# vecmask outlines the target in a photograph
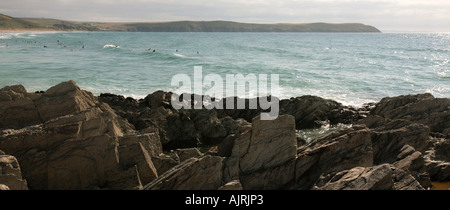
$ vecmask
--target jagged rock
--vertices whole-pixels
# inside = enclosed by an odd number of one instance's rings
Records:
[[[208,110],[204,109],[202,110],[181,110],[167,117],[167,126],[165,130],[167,137],[167,142],[163,142],[163,146],[167,149],[171,149],[195,147],[201,144],[212,145],[220,142],[228,135],[233,134],[238,132],[242,126],[250,124],[241,119],[234,120],[230,117],[224,117],[219,119],[215,110]]]
[[[427,168],[427,172],[429,173],[432,180],[445,182],[450,180],[450,164],[449,162],[437,161],[428,161],[426,166]]]
[[[335,101],[321,98],[316,96],[303,96],[280,101],[280,114],[287,114],[295,116],[296,128],[299,129],[304,129],[321,127],[322,126],[321,122],[328,121],[332,124],[342,123],[349,124],[361,118],[359,111],[354,108],[350,107],[346,107],[339,103]]]
[[[244,124],[239,130],[236,134],[232,134],[228,135],[225,139],[220,142],[217,147],[217,155],[224,157],[229,157],[231,156],[235,140],[244,134],[252,130],[252,125],[250,124]]]
[[[109,94],[102,94],[98,99],[88,92],[80,89],[72,80],[51,88],[44,92],[28,93],[22,85],[0,88],[0,149],[16,157],[21,167],[21,174],[27,181],[29,189],[198,189],[202,190],[231,189],[384,189],[419,190],[431,186],[430,180],[448,181],[450,177],[450,159],[448,137],[450,133],[450,99],[438,99],[429,94],[414,95],[385,98],[378,103],[356,108],[343,105],[334,101],[312,96],[304,96],[280,101],[280,115],[277,120],[263,121],[258,118],[262,108],[249,109],[248,104],[258,99],[240,99],[235,96],[235,107],[239,101],[245,101],[246,109],[186,109],[176,110],[170,104],[172,93],[157,91],[140,100]],[[319,128],[325,122],[332,124],[341,123],[353,124],[358,121],[359,125],[330,133],[307,143],[296,138],[295,128]],[[197,149],[178,149],[218,144],[216,148],[202,155]],[[176,150],[169,155],[162,153],[163,148]],[[0,158],[6,157],[4,152],[0,152]],[[227,102],[231,97],[217,101]]]
[[[27,183],[22,177],[21,169],[17,160],[14,156],[8,155],[0,155],[0,184],[2,189],[0,189],[1,190],[28,190]]]
[[[412,176],[419,181],[423,188],[429,188],[431,185],[430,180],[440,180],[445,179],[450,176],[450,170],[447,169],[447,162],[442,160],[443,156],[439,154],[436,159],[434,147],[438,145],[429,145],[431,136],[445,138],[446,136],[445,132],[450,126],[450,99],[446,98],[434,98],[431,94],[408,95],[383,98],[371,111],[371,115],[365,119],[360,120],[358,123],[364,123],[373,130],[372,138],[374,150],[375,163],[391,163],[408,172]]]
[[[143,106],[147,106],[151,108],[155,108],[160,107],[170,108],[171,106],[171,99],[172,93],[168,93],[160,90],[146,96],[141,102],[141,103]]]
[[[139,142],[137,143],[121,145],[119,149],[120,158],[119,161],[122,168],[128,168],[136,166],[139,174],[139,178],[142,184],[144,185],[157,178],[158,176],[157,170],[153,164],[150,154],[147,151],[142,144]]]
[[[423,188],[427,188],[431,186],[431,180],[426,168],[422,152],[427,148],[430,131],[429,127],[422,124],[418,124],[404,119],[387,119],[378,115],[374,115],[366,119],[359,121],[373,128],[372,129],[371,135],[374,157],[374,164],[390,163],[400,169],[405,171],[421,184]],[[409,97],[404,99],[406,101],[398,101],[394,103],[394,101],[385,102],[387,107],[407,103],[418,97]],[[375,113],[382,113],[387,112],[386,108],[382,109],[379,106]]]
[[[20,130],[7,130],[0,138],[0,147],[7,152],[16,156],[22,164],[24,178],[26,178],[31,189],[91,189],[97,186],[101,186],[105,179],[104,170],[106,170],[117,167],[118,159],[116,150],[118,143],[117,136],[122,135],[122,133],[114,119],[114,114],[97,107],[72,115],[68,115],[49,121],[44,124],[27,127]]]
[[[291,115],[295,117],[296,127],[298,129],[316,128],[322,126],[322,122],[326,121],[330,121],[330,123],[335,124],[339,123],[350,124],[366,116],[368,112],[368,108],[366,107],[359,109],[352,107],[343,105],[335,101],[321,98],[321,97],[307,95],[305,96],[280,100],[278,98],[274,97],[272,101],[279,101],[279,115]],[[238,102],[246,105],[246,109],[229,109],[217,110],[219,117],[229,116],[235,119],[242,118],[249,122],[255,117],[267,111],[258,106],[256,109],[250,109],[249,104],[257,102],[260,98],[243,99],[241,98],[236,97],[232,98],[225,98],[220,101],[226,104],[228,100],[234,99],[234,107],[237,107]]]
[[[218,114],[217,114],[219,118],[225,117],[228,116],[234,119],[243,119],[248,122],[252,122],[252,119],[260,114],[263,110],[258,106],[255,108],[250,109],[250,105],[248,104],[255,104],[259,98],[245,99],[237,97],[227,97],[229,98],[224,98],[218,102],[223,104],[225,108],[216,110]],[[227,107],[227,103],[231,103],[232,100],[233,102],[232,104],[233,108],[231,108]],[[238,108],[238,104],[243,104],[245,107]]]
[[[444,182],[450,180],[450,139],[433,139],[432,146],[425,152],[424,159],[427,170],[432,180]]]
[[[253,119],[252,129],[240,135],[234,142],[230,157],[227,158],[224,173],[224,180],[228,182],[239,178],[244,189],[278,189],[283,187],[293,180],[294,175],[293,164],[295,158],[296,152],[295,121],[293,116],[287,115],[281,115],[276,120],[268,121],[261,120],[258,116]]]
[[[120,115],[128,120],[138,130],[146,132],[158,131],[164,148],[167,150],[173,149],[195,147],[201,144],[214,144],[219,142],[224,139],[227,135],[238,132],[242,124],[248,124],[245,120],[239,119],[235,120],[227,116],[218,117],[216,110],[199,109],[188,109],[176,110],[170,105],[172,93],[161,91],[157,91],[148,95],[145,99],[138,101],[130,99],[126,99],[122,96],[118,96],[113,94],[101,94],[99,99],[111,105]]]
[[[392,165],[400,169],[407,171],[426,189],[430,187],[431,187],[431,182],[430,177],[426,169],[426,167],[424,163],[424,159],[421,152],[415,151],[414,148],[408,145],[406,145],[400,150],[400,154],[397,157],[397,159]]]
[[[241,172],[240,163],[241,157],[248,151],[249,145],[251,138],[252,133],[250,129],[240,134],[235,137],[229,139],[226,144],[229,149],[230,146],[232,150],[223,152],[226,156],[224,169],[223,176],[224,181],[227,182],[234,180],[240,179],[240,170]],[[220,149],[220,144],[219,147]]]
[[[220,187],[219,188],[218,190],[243,190],[242,186],[239,181],[240,180],[234,180],[232,181],[231,181]]]
[[[158,133],[160,139],[162,143],[168,143],[168,138],[166,134],[167,124],[167,117],[173,114],[172,110],[161,107],[154,107],[150,108],[145,104],[143,100],[138,101],[134,99],[129,97],[125,98],[124,96],[107,93],[103,93],[98,97],[100,101],[109,104],[115,111],[119,115],[125,119],[131,124],[133,125],[133,130],[135,129],[143,133]]]
[[[367,126],[369,128],[374,128],[382,126],[386,124],[388,120],[383,117],[382,117],[378,115],[370,115],[365,118],[358,120],[356,124],[363,124]]]
[[[340,172],[329,174],[325,176],[321,176],[315,185],[312,189],[317,190],[391,190],[394,185],[392,178],[392,173],[391,168],[389,164],[383,164],[378,166],[368,167],[356,167],[349,170],[345,170]]]
[[[397,168],[393,166],[391,167],[394,184],[393,190],[426,190],[421,185],[411,174],[404,170]]]
[[[180,160],[178,156],[175,157],[175,158],[165,154],[160,154],[159,156],[155,156],[151,157],[151,159],[158,173],[158,175],[160,175],[164,173],[179,164],[180,164]]]
[[[33,100],[34,100],[42,94],[27,93],[25,89],[22,85],[17,85],[13,86],[7,86],[1,89],[0,90],[0,128],[9,128],[16,129],[31,125],[37,124],[42,122]]]
[[[202,156],[202,153],[196,148],[188,148],[186,149],[180,149],[176,150],[177,155],[178,155],[181,162],[182,162],[188,159],[193,158],[198,158]]]
[[[198,130],[201,135],[201,141],[206,144],[213,144],[218,142],[217,139],[222,139],[226,137],[227,131],[218,118],[217,113],[213,110],[209,110],[203,109],[205,110],[191,110],[191,119],[193,120],[196,130]]]
[[[240,128],[249,124],[253,118],[260,115],[264,110],[259,107],[254,108],[250,108],[249,104],[257,102],[259,98],[243,99],[236,97],[230,98],[218,99],[217,103],[226,104],[228,100],[234,100],[234,109],[214,109],[210,110],[206,109],[189,109],[175,110],[170,105],[171,92],[157,91],[149,95],[144,99],[139,101],[137,106],[134,102],[129,106],[131,100],[127,100],[122,97],[111,94],[102,94],[99,100],[109,103],[121,116],[125,118],[139,130],[151,129],[152,130],[159,130],[164,149],[171,149],[195,147],[201,144],[218,144],[228,135],[238,133]],[[280,115],[287,114],[295,116],[297,128],[311,128],[320,127],[325,120],[333,124],[340,123],[351,123],[363,117],[367,112],[365,108],[360,110],[353,107],[348,107],[334,101],[312,96],[304,96],[280,101]],[[196,101],[196,96],[202,99],[206,98],[209,99],[209,96],[198,96],[194,94],[188,94],[187,97],[191,97],[191,105],[201,103],[201,101]],[[240,102],[245,103],[245,109],[240,109],[236,108]]]
[[[326,174],[350,169],[356,167],[371,167],[373,164],[373,159],[372,142],[370,136],[370,131],[364,126],[356,125],[350,128],[333,132],[325,136],[317,138],[309,143],[298,148],[295,170],[295,189],[310,189],[316,180],[324,173]]]
[[[167,116],[167,126],[166,131],[167,137],[166,141],[162,141],[164,149],[168,149],[187,148],[196,147],[200,145],[201,133],[195,129],[195,125],[189,114],[185,112],[179,112],[172,115]]]
[[[158,134],[156,133],[145,133],[141,134],[132,134],[126,135],[119,137],[119,142],[121,146],[124,145],[128,145],[140,143],[143,147],[144,149],[151,157],[155,156],[159,156],[163,152],[161,142]]]
[[[61,83],[49,89],[40,97],[34,101],[39,114],[43,122],[62,116],[86,110],[95,106],[96,104],[96,100],[92,93],[82,90],[78,87],[74,81],[70,80],[70,81]]]
[[[393,110],[395,110],[399,108],[418,101],[423,100],[434,99],[434,98],[431,94],[427,93],[423,94],[413,95],[405,95],[394,97],[387,97],[383,98],[380,102],[379,101],[371,112],[372,114],[379,115],[385,117],[391,118],[391,116],[395,116],[396,115]]]
[[[398,168],[388,163],[370,167],[357,167],[350,169],[321,176],[312,189],[315,190],[423,190],[425,189],[411,174],[404,170]]]
[[[157,179],[148,184],[143,188],[146,190],[217,190],[222,184],[222,167],[223,158],[216,156],[210,156],[209,155],[199,158],[192,158],[185,161],[171,169],[163,174]]]
[[[400,153],[402,148],[406,145],[413,147],[417,151],[423,151],[427,147],[429,136],[430,130],[427,126],[420,124],[412,123],[406,120],[394,120],[384,125],[371,130],[372,132],[371,136],[374,156],[374,160],[375,164],[386,163],[393,163],[397,158]]]
[[[274,120],[262,120],[258,117],[254,117],[252,124],[252,133],[250,141],[248,144],[248,150],[240,151],[240,165],[242,173],[249,173],[258,170],[281,165],[295,158],[296,150],[295,121],[291,115],[283,115]],[[245,148],[245,146],[241,148],[241,150]]]
[[[260,170],[251,172],[245,172],[247,173],[240,172],[239,177],[244,190],[277,190],[292,189],[294,183],[295,175],[295,158],[289,161],[279,165],[268,168],[263,168]]]
[[[151,109],[147,107],[140,106],[140,109],[125,116],[131,124],[132,123],[136,128],[136,130],[143,132],[153,132],[157,131],[159,133],[162,144],[164,145],[170,142],[169,135],[174,133],[166,133],[172,131],[167,131],[170,124],[168,118],[174,119],[178,116],[176,112],[172,111],[171,109],[167,109],[163,107],[159,107]]]
[[[231,155],[235,140],[241,135],[237,134],[230,134],[223,140],[218,144],[217,149],[217,155],[224,157],[228,157],[231,156]]]
[[[118,168],[105,171],[106,181],[105,186],[101,189],[114,190],[141,190],[143,186],[141,182],[139,177],[140,177],[138,170],[137,165],[134,165],[129,168],[125,169],[120,169]],[[95,188],[93,189],[97,189],[99,188]]]
[[[301,96],[303,97],[292,98],[288,101],[289,100],[282,100],[280,103],[280,112],[284,114],[289,114],[295,116],[296,128],[299,129],[304,129],[309,128],[320,127],[318,122],[327,120],[326,115],[333,109],[337,108],[342,105],[332,100],[327,100],[319,97],[313,96]]]
[[[374,115],[379,115],[388,119],[403,119],[418,123],[420,123],[428,126],[432,132],[441,132],[450,127],[450,98],[434,98],[431,94],[427,93],[426,94],[410,95],[383,98],[371,112]]]
[[[228,136],[229,135],[236,134],[240,132],[243,127],[249,126],[252,124],[241,118],[239,118],[235,120],[232,118],[228,116],[225,117],[221,118],[220,117],[220,122],[226,130]]]
[[[112,107],[119,107],[121,108],[116,110],[118,111],[127,110],[136,110],[139,106],[139,105],[138,101],[130,97],[125,98],[124,96],[112,94],[110,93],[102,93],[98,98],[98,99],[100,102],[104,102],[111,106]]]
[[[132,134],[132,127],[115,113],[107,104],[101,103],[90,93],[82,90],[72,81],[68,81],[53,87],[43,93],[31,94],[19,88],[13,89],[22,93],[22,97],[35,104],[34,108],[40,117],[40,121],[34,125],[23,124],[21,119],[17,119],[18,128],[0,130],[0,148],[6,152],[15,156],[21,164],[23,177],[27,180],[29,189],[96,189],[106,187],[110,189],[118,189],[119,187],[113,186],[109,174],[113,174],[117,177],[123,177],[120,173],[129,174],[128,168],[120,168],[119,137]]]

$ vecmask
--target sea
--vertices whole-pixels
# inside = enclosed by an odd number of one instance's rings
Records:
[[[360,106],[366,103],[378,101],[384,97],[423,93],[430,93],[437,97],[450,98],[450,33],[158,33],[136,32],[54,32],[50,33],[0,33],[0,88],[9,85],[22,84],[29,92],[44,91],[51,87],[64,81],[73,80],[82,88],[96,95],[103,93],[111,93],[139,99],[157,90],[174,91],[180,87],[171,83],[175,75],[182,74],[193,76],[195,66],[201,67],[203,75],[216,74],[225,79],[227,75],[279,75],[279,98],[288,98],[306,95],[313,95],[337,101],[346,105]],[[265,95],[256,89],[247,88],[248,92],[246,96],[253,97]]]

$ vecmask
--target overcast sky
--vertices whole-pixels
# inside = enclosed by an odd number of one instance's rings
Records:
[[[267,23],[305,23],[318,22],[341,23],[352,23],[357,22],[375,26],[383,31],[425,31],[450,32],[450,0],[226,0],[137,0],[46,0],[42,1],[32,0],[0,0],[0,13],[16,17],[42,17],[69,20],[109,22],[148,22],[186,20],[226,20],[242,22]]]

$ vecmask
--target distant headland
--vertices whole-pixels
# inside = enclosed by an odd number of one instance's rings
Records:
[[[282,23],[268,24],[243,23],[228,21],[185,21],[163,22],[139,22],[117,23],[95,22],[85,22],[71,21],[43,18],[18,18],[0,14],[0,32],[19,32],[26,31],[30,32],[39,31],[82,31],[105,32],[322,32],[339,33],[344,32],[378,33],[382,31],[372,26],[359,23],[343,23],[339,24],[323,23],[314,23],[292,24]]]

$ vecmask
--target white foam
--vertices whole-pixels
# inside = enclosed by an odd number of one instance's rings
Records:
[[[186,56],[181,54],[175,53],[172,55],[179,57],[186,57]]]
[[[346,129],[352,127],[352,124],[345,124],[339,123],[336,125],[330,125],[329,121],[324,121],[322,126],[319,128],[308,129],[296,130],[296,134],[299,138],[300,137],[308,142],[310,142],[315,139],[337,130]]]
[[[130,97],[137,100],[142,99],[143,99],[148,95],[140,94],[124,94],[124,97]]]
[[[320,97],[326,99],[330,99],[340,103],[346,106],[351,106],[360,107],[366,103],[379,101],[382,98],[375,98],[374,96],[359,94],[361,93],[348,93],[344,91],[332,90],[322,90],[314,88],[305,88],[295,87],[279,86],[279,92],[283,94],[279,98],[281,99],[287,99],[291,97],[298,97],[306,95],[311,95]]]
[[[0,39],[10,39],[13,35],[14,34],[8,33],[0,33]]]
[[[112,44],[107,44],[102,47],[104,48],[120,48],[120,46]]]

